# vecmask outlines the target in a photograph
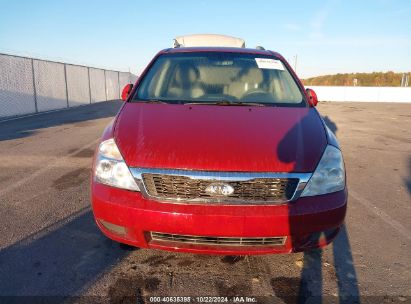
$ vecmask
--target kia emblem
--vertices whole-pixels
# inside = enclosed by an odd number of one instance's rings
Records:
[[[224,183],[213,183],[208,186],[207,187],[205,190],[206,193],[213,196],[228,196],[234,193],[234,189],[231,185]]]

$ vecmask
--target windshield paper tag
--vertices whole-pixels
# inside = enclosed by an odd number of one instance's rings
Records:
[[[281,61],[279,60],[272,59],[266,58],[255,58],[257,64],[260,69],[271,69],[280,70],[284,70],[284,67]]]

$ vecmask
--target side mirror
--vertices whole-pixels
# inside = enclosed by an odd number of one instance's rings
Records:
[[[127,84],[123,89],[122,91],[121,98],[124,101],[126,101],[129,95],[132,90],[133,86],[133,84]]]
[[[315,107],[318,103],[318,99],[316,94],[314,90],[310,89],[306,89],[306,93],[309,99],[309,103],[311,107]]]

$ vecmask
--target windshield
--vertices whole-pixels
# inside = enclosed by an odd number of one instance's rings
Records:
[[[306,106],[303,97],[295,81],[281,61],[272,56],[235,53],[210,52],[166,54],[160,56],[151,67],[139,86],[132,100],[141,101],[153,101],[206,104],[223,102],[227,104],[238,103],[291,106]]]

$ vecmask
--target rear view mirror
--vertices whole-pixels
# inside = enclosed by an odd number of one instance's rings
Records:
[[[315,107],[318,103],[318,99],[316,94],[314,90],[310,89],[306,89],[307,97],[308,95],[309,100],[308,100],[311,107]]]
[[[127,84],[123,89],[122,91],[121,98],[124,101],[126,101],[128,97],[132,90],[133,86],[133,84]]]

